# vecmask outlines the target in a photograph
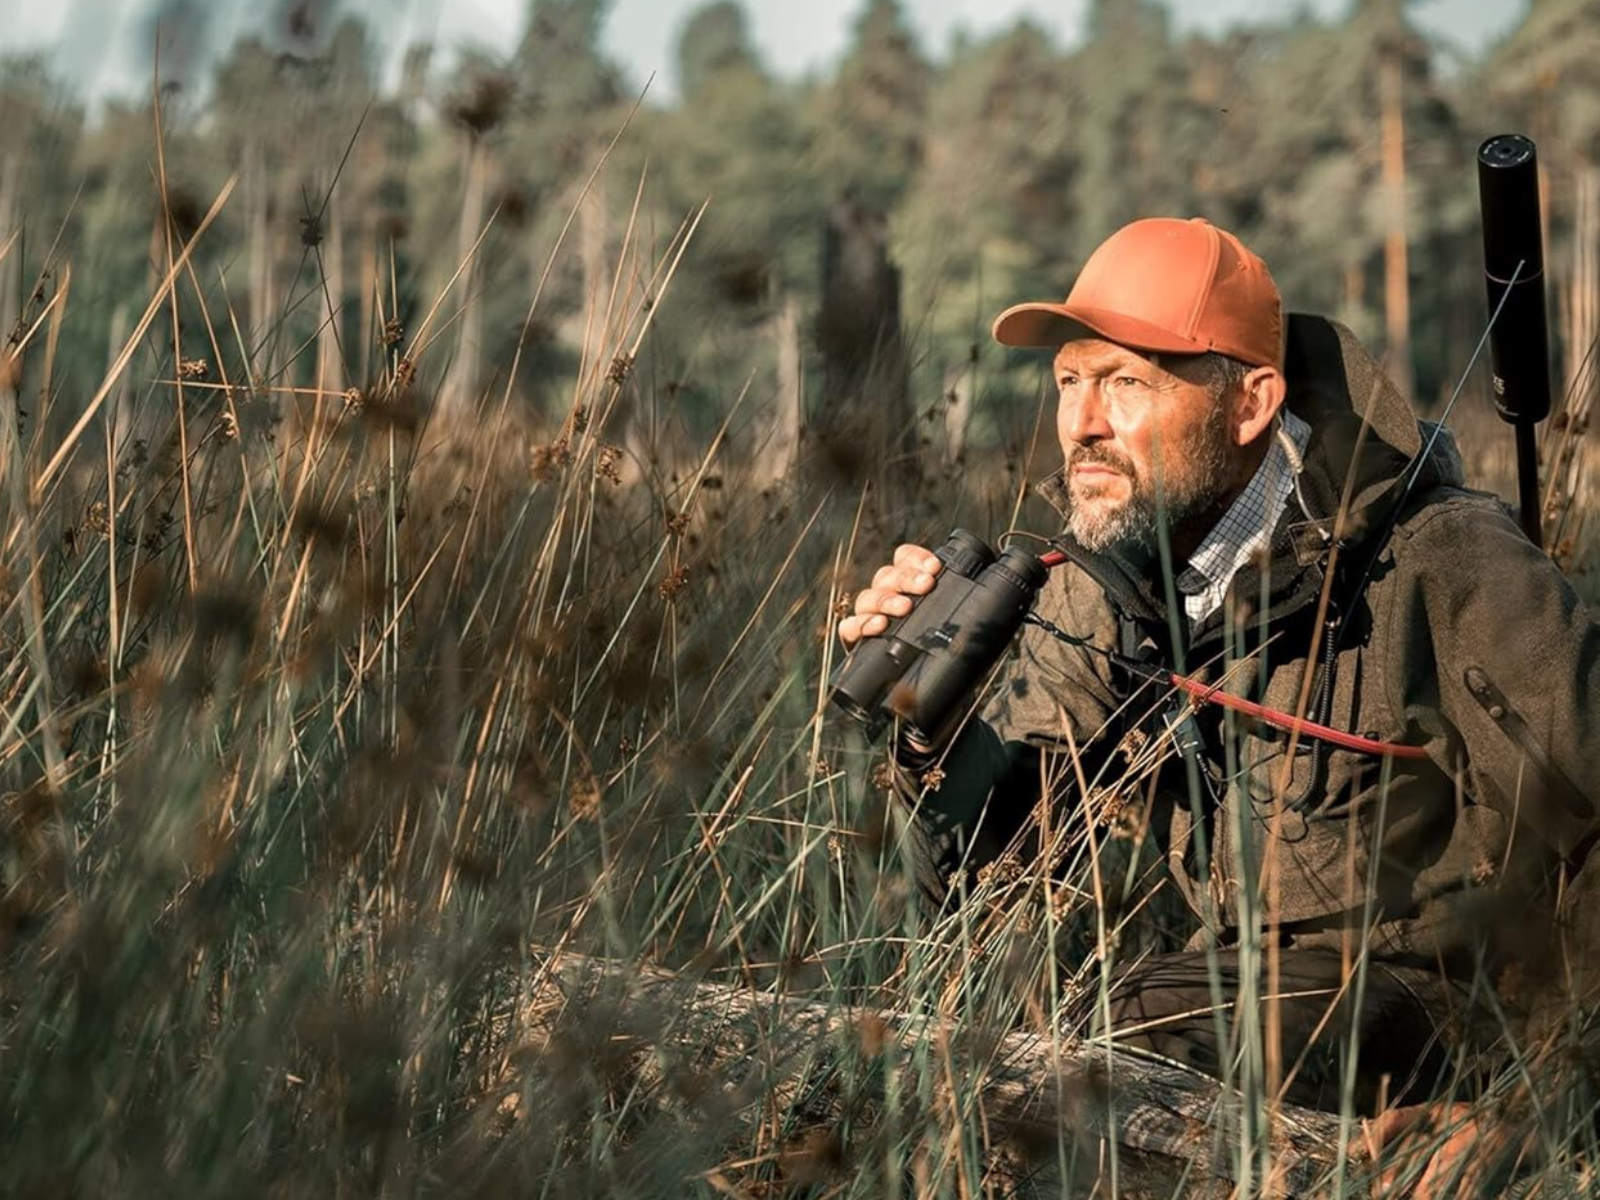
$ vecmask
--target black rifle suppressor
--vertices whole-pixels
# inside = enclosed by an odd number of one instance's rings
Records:
[[[1496,410],[1515,429],[1520,524],[1535,545],[1542,544],[1536,425],[1551,412],[1551,390],[1537,156],[1534,142],[1519,134],[1501,134],[1485,140],[1478,149],[1478,173],[1488,306],[1491,316],[1500,309],[1489,330],[1489,352]]]

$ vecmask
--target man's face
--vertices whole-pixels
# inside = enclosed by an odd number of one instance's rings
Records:
[[[1206,384],[1182,377],[1184,361],[1169,357],[1167,365],[1137,351],[1101,339],[1082,339],[1063,344],[1053,363],[1059,394],[1057,426],[1065,461],[1065,480],[1071,500],[1070,533],[1090,550],[1154,550],[1162,523],[1171,534],[1210,516],[1233,485],[1239,459],[1230,421],[1231,396],[1216,397]]]

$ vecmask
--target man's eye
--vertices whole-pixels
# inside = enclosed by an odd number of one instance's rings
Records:
[[[1058,386],[1062,388],[1070,386],[1075,386],[1079,381],[1077,376],[1069,374],[1064,374],[1059,379]]]
[[[1114,377],[1113,381],[1116,386],[1124,388],[1142,385],[1142,381],[1136,377],[1125,375]]]

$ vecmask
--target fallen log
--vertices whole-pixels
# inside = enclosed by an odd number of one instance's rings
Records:
[[[840,1120],[843,1105],[856,1103],[848,1123],[855,1132],[890,1118],[887,1099],[874,1114],[861,1111],[859,1089],[850,1101],[840,1079],[874,1070],[897,1081],[899,1100],[918,1099],[948,1127],[979,1128],[984,1183],[1010,1195],[1224,1196],[1234,1194],[1325,1195],[1335,1171],[1341,1124],[1337,1115],[1279,1105],[1265,1131],[1248,1128],[1256,1114],[1216,1081],[1182,1064],[1156,1056],[1022,1031],[995,1034],[957,1027],[943,1018],[819,1002],[572,955],[543,958],[519,1033],[523,1045],[558,1038],[573,1065],[628,1059],[627,1094],[682,1092],[688,1078],[700,1104],[713,1093],[715,1118],[731,1147],[779,1110],[815,1133]],[[1349,1158],[1360,1157],[1360,1131],[1348,1131]],[[1353,1161],[1346,1164],[1351,1183],[1360,1172]],[[587,1049],[572,1050],[579,1030]]]

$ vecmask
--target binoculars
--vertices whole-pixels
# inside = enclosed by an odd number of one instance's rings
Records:
[[[997,554],[981,537],[957,528],[935,552],[943,565],[932,590],[920,598],[908,615],[892,620],[883,634],[862,639],[835,672],[829,684],[832,701],[865,726],[869,736],[876,736],[890,718],[898,718],[909,735],[927,744],[936,744],[971,692],[1004,653],[1026,617],[1049,573],[1036,555],[1016,547]]]

